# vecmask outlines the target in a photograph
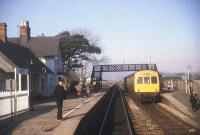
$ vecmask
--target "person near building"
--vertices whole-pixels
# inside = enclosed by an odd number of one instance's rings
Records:
[[[82,83],[80,81],[75,87],[76,91],[76,95],[77,97],[81,97],[82,85]]]
[[[86,96],[89,97],[90,93],[90,82],[88,81],[86,81]]]
[[[97,92],[97,89],[96,80],[93,81],[93,86],[94,92]]]
[[[57,120],[62,120],[63,118],[62,117],[62,113],[63,101],[65,97],[64,82],[64,80],[60,77],[58,77],[58,84],[55,86],[54,90],[54,94],[56,99],[57,109],[58,109],[57,116]]]

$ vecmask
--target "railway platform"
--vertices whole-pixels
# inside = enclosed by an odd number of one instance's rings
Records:
[[[79,123],[79,122],[84,116],[101,98],[106,92],[106,89],[102,90],[99,90],[98,93],[93,93],[90,97],[82,96],[84,97],[75,98],[74,96],[70,95],[68,96],[66,100],[64,100],[63,107],[63,120],[59,122],[56,118],[57,112],[56,104],[55,101],[51,99],[46,102],[40,103],[34,105],[34,111],[26,112],[17,115],[11,119],[11,118],[0,120],[0,135],[72,135],[74,132]]]
[[[162,104],[159,105],[164,108],[168,111],[172,113],[190,125],[191,125],[197,129],[199,129],[200,131],[200,108],[197,109],[199,110],[194,111],[192,110],[191,105],[189,101],[190,95],[188,93],[186,94],[185,90],[179,90],[181,89],[175,90],[170,90],[164,89],[160,92],[163,94],[161,94],[163,101],[164,105]],[[200,97],[200,91],[197,91],[197,93]],[[173,108],[175,109],[170,109]],[[166,105],[168,106],[165,106]]]

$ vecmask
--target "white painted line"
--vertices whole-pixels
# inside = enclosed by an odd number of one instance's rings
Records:
[[[74,108],[77,109],[78,109],[84,105],[85,104],[81,104],[76,107]]]
[[[95,97],[99,95],[100,94],[95,94],[94,97],[92,97],[88,99],[85,101],[83,102],[85,103],[89,102],[91,100]]]
[[[76,107],[72,110],[68,112],[63,115],[63,118],[65,118],[70,114],[76,110],[80,108],[86,103],[93,99],[95,97],[99,95],[100,94],[95,94],[94,96],[90,98],[85,101],[83,101],[85,102],[81,104]]]
[[[63,119],[64,118],[77,109],[74,109],[72,110],[67,113],[63,115]]]

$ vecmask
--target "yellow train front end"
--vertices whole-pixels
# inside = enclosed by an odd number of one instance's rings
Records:
[[[139,71],[134,74],[133,78],[132,82],[133,80],[133,89],[136,96],[137,94],[137,97],[139,97],[141,101],[149,101],[156,100],[157,96],[159,95],[160,89],[160,84],[159,73],[155,71],[151,70],[141,70],[143,71]]]

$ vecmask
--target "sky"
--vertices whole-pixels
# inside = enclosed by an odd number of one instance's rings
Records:
[[[19,36],[19,32],[18,27],[21,21],[28,20],[31,28],[31,36],[33,37],[43,33],[47,36],[54,36],[65,30],[73,31],[75,29],[82,29],[87,31],[99,39],[99,43],[103,50],[103,55],[104,55],[110,58],[109,64],[133,64],[156,63],[159,71],[166,72],[185,72],[187,66],[191,66],[193,72],[200,71],[200,0],[0,0],[0,22],[4,22],[7,23],[7,33],[8,37],[15,37]]]

